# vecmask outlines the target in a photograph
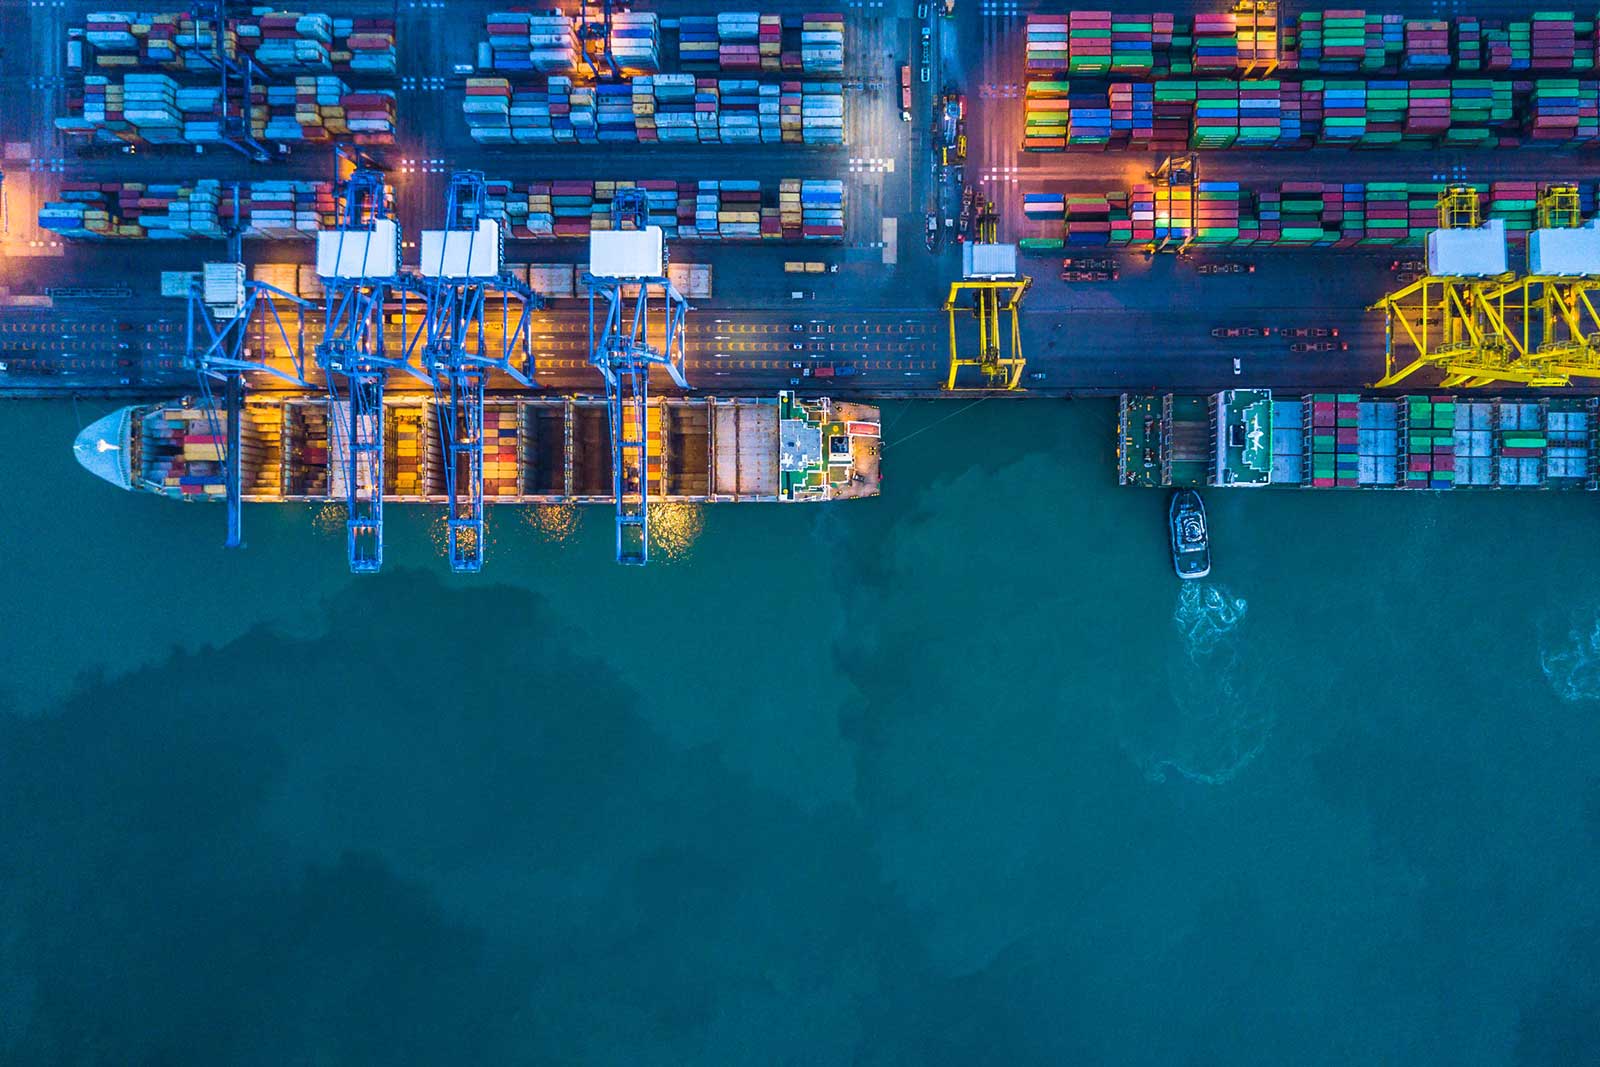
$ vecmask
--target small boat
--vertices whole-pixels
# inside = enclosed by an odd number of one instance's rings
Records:
[[[1189,488],[1174,492],[1169,509],[1169,521],[1173,564],[1178,578],[1187,580],[1206,577],[1210,570],[1209,539],[1204,506],[1198,493]]]

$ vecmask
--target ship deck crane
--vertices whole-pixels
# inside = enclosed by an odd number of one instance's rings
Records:
[[[662,367],[680,388],[687,388],[683,326],[689,306],[666,275],[667,248],[662,228],[647,224],[647,200],[643,190],[623,189],[612,202],[612,229],[591,234],[590,271],[583,278],[589,294],[589,359],[605,380],[611,437],[613,488],[616,500],[616,550],[618,563],[641,566],[648,562],[650,476],[648,418],[649,377],[652,367]],[[652,335],[652,319],[659,319],[659,347]],[[638,286],[630,310],[625,288]]]
[[[335,189],[337,225],[317,235],[317,271],[325,291],[323,334],[314,351],[330,396],[330,427],[334,439],[329,462],[340,466],[329,474],[343,483],[347,507],[347,552],[352,573],[373,573],[381,569],[383,550],[384,437],[383,398],[387,374],[401,368],[427,382],[427,377],[410,359],[424,332],[426,314],[411,315],[412,298],[424,299],[419,283],[400,271],[400,230],[389,211],[390,192],[383,172],[367,167],[357,169]],[[398,339],[391,340],[385,332],[385,307],[394,298],[400,307]]]
[[[1017,272],[1017,246],[997,244],[998,220],[992,201],[987,203],[975,222],[976,241],[963,244],[963,278],[952,283],[942,308],[948,315],[949,345],[949,373],[945,389],[956,390],[962,367],[976,368],[981,375],[983,389],[1018,389],[1026,362],[1021,339],[1019,310],[1023,298],[1033,279]],[[978,325],[979,342],[977,355],[962,355],[958,340],[957,312],[973,315]],[[1003,339],[1003,320],[1008,320],[1009,341]]]
[[[200,278],[189,288],[187,312],[186,355],[197,374],[202,407],[207,415],[213,437],[222,441],[219,450],[224,469],[227,524],[226,548],[242,545],[242,497],[241,474],[243,409],[247,372],[270,375],[296,387],[309,387],[305,377],[305,313],[311,303],[266,283],[245,279],[242,257],[242,219],[237,182],[232,185],[233,214],[227,234],[228,254],[226,262],[204,264]],[[215,393],[215,383],[223,384],[224,398],[220,410]],[[257,325],[254,350],[249,347],[251,322]],[[293,316],[293,332],[285,319],[285,312]],[[273,348],[281,343],[283,353],[275,358]]]
[[[522,281],[504,271],[503,234],[497,221],[485,218],[486,188],[482,172],[458,172],[450,177],[443,230],[422,232],[420,273],[427,295],[423,368],[433,382],[447,496],[448,555],[453,570],[466,573],[481,570],[484,553],[484,391],[489,374],[499,372],[524,388],[536,385],[529,336],[531,312],[541,306],[540,298]],[[490,312],[490,297],[495,297],[499,315]],[[491,318],[496,319],[494,332],[487,329]]]

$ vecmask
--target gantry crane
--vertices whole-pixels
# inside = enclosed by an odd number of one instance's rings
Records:
[[[1198,156],[1192,153],[1184,156],[1168,156],[1149,176],[1152,181],[1156,228],[1165,231],[1144,248],[1147,253],[1161,252],[1181,255],[1188,251],[1196,236],[1199,165]],[[1173,236],[1173,228],[1181,228],[1182,236]]]
[[[612,0],[581,0],[578,21],[574,30],[581,57],[595,79],[619,80],[622,76],[622,71],[613,54],[611,41],[613,16]],[[595,63],[593,47],[598,42],[599,50],[604,66],[604,70]]]
[[[226,16],[227,0],[211,0],[205,7],[205,14],[196,13],[195,22],[197,32],[208,17],[211,24],[211,49],[199,48],[193,53],[214,68],[219,78],[222,127],[220,143],[257,162],[265,162],[269,157],[268,151],[255,139],[250,127],[250,105],[255,83],[266,84],[268,79],[249,52],[231,54],[226,45],[228,29]],[[236,110],[231,102],[230,88],[237,88],[239,105]]]
[[[591,233],[590,270],[583,278],[589,294],[589,360],[600,372],[606,384],[612,451],[612,473],[616,507],[617,562],[643,566],[649,559],[648,505],[650,490],[648,415],[649,376],[652,366],[662,366],[680,388],[687,388],[683,326],[689,306],[666,275],[667,249],[662,228],[647,223],[647,201],[643,190],[623,189],[612,202],[612,229]],[[651,336],[653,315],[660,319],[660,347]],[[625,288],[638,287],[630,313]]]
[[[1552,184],[1541,191],[1538,209],[1538,227],[1528,237],[1528,273],[1498,287],[1485,295],[1490,307],[1506,325],[1507,336],[1523,365],[1556,378],[1600,378],[1600,316],[1596,312],[1596,290],[1600,288],[1600,229],[1582,224],[1578,189],[1574,184]]]
[[[1237,0],[1232,9],[1236,19],[1240,41],[1238,52],[1239,76],[1249,78],[1269,78],[1279,65],[1278,5],[1276,0]]]
[[[1580,227],[1576,187],[1552,184],[1540,196],[1540,226],[1529,238],[1530,272],[1517,276],[1506,268],[1503,223],[1480,221],[1478,191],[1468,186],[1452,186],[1440,195],[1439,228],[1429,236],[1429,275],[1372,306],[1386,315],[1386,374],[1375,386],[1391,387],[1427,365],[1443,370],[1442,388],[1479,387],[1499,382],[1537,388],[1567,386],[1574,377],[1600,377],[1600,357],[1594,340],[1600,331],[1593,295],[1600,270],[1600,234],[1592,227]],[[1397,369],[1395,355],[1397,339],[1413,358]],[[1539,262],[1541,246],[1556,253]]]
[[[209,421],[212,437],[223,442],[218,448],[224,468],[227,526],[226,547],[240,547],[242,539],[241,445],[246,372],[262,373],[303,388],[308,386],[304,373],[305,311],[311,307],[309,302],[266,283],[246,280],[242,257],[242,216],[239,210],[239,188],[232,185],[233,209],[228,235],[228,261],[204,264],[199,278],[189,287],[185,354],[197,373],[201,403]],[[224,400],[220,410],[215,393],[215,383],[223,384]],[[251,322],[257,325],[254,348],[249,347]],[[284,318],[285,311],[294,317],[293,335]],[[281,352],[273,351],[281,342]]]
[[[459,572],[481,570],[485,548],[483,452],[485,383],[495,371],[526,388],[536,384],[529,338],[529,313],[542,305],[539,296],[503,268],[503,234],[497,221],[485,218],[485,184],[482,172],[458,172],[450,177],[443,230],[422,232],[420,274],[427,296],[423,368],[433,383],[448,504],[448,553],[452,568]],[[491,296],[498,305],[497,330],[489,331]]]
[[[998,219],[991,200],[978,215],[975,228],[976,241],[963,244],[963,278],[952,283],[942,308],[948,315],[950,362],[946,390],[956,390],[961,367],[976,367],[982,376],[981,388],[1018,389],[1026,362],[1022,346],[1019,311],[1024,294],[1031,285],[1031,277],[1017,274],[1017,246],[997,244]],[[978,324],[979,342],[977,355],[962,356],[957,338],[957,312],[973,315]],[[1009,319],[1009,342],[1002,341],[1002,316]]]
[[[1506,380],[1534,387],[1566,384],[1564,379],[1545,373],[1519,359],[1521,353],[1494,294],[1509,280],[1503,221],[1481,219],[1479,192],[1470,185],[1449,185],[1438,197],[1438,228],[1428,236],[1428,274],[1368,308],[1385,312],[1385,374],[1373,387],[1389,388],[1428,365],[1443,370],[1443,387],[1471,386]],[[1397,367],[1397,345],[1412,358]]]
[[[314,351],[330,395],[330,423],[335,445],[329,462],[339,462],[339,469],[329,471],[335,480],[342,478],[347,507],[347,551],[352,572],[373,573],[381,568],[383,548],[384,432],[383,397],[386,377],[392,369],[404,369],[426,381],[426,375],[409,359],[423,334],[426,315],[410,313],[413,299],[425,299],[418,283],[400,272],[400,230],[389,209],[390,192],[382,171],[362,166],[336,187],[337,226],[317,234],[317,271],[325,291],[323,334]],[[398,303],[398,336],[391,340],[385,334],[385,307],[392,299]]]

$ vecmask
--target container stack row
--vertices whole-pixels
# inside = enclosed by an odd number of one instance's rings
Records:
[[[1547,146],[1584,146],[1600,142],[1600,82],[1574,79],[1540,79],[1529,82],[1459,79],[1384,81],[1171,81],[1099,85],[1062,81],[1031,81],[1025,92],[1025,151],[1104,150],[1174,151],[1188,149],[1343,147],[1358,148],[1494,148],[1536,143]]]
[[[384,494],[403,498],[420,498],[437,491],[435,486],[436,450],[430,446],[439,439],[431,424],[432,405],[385,405]]]
[[[1024,249],[1045,251],[1068,247],[1121,247],[1151,243],[1192,241],[1198,246],[1328,247],[1420,245],[1437,225],[1437,200],[1444,183],[1369,182],[1364,183],[1284,182],[1270,190],[1253,191],[1237,182],[1201,181],[1194,186],[1138,185],[1131,190],[1102,193],[1025,193],[1023,216],[1040,227],[1037,233],[1021,240]],[[1483,218],[1504,220],[1508,239],[1520,242],[1536,224],[1539,183],[1519,180],[1478,184]],[[1591,218],[1597,210],[1595,183],[1578,182],[1580,210]]]
[[[506,78],[468,78],[463,108],[473,139],[485,144],[616,143],[767,144],[840,145],[844,138],[844,93],[840,83],[764,82],[760,80],[667,75],[634,77],[631,82],[576,86],[565,76],[551,76],[543,88],[513,84]]]
[[[210,179],[189,184],[65,182],[57,200],[44,203],[39,212],[39,226],[70,238],[173,239],[222,239],[236,221],[232,187]],[[309,238],[335,221],[332,187],[326,182],[279,180],[241,184],[238,214],[244,237],[268,239]]]
[[[287,496],[325,498],[330,491],[329,465],[332,454],[333,428],[327,403],[286,404],[285,417],[285,433],[288,461],[285,491]]]
[[[520,405],[488,403],[484,409],[483,452],[483,490],[486,498],[514,497],[521,492],[519,485],[518,444],[521,432],[519,422]]]
[[[221,498],[225,493],[223,453],[226,441],[226,416],[219,416],[216,426],[205,409],[165,409],[159,416],[149,415],[140,421],[141,462],[143,477],[160,490],[174,496],[208,498]],[[244,448],[254,450],[255,444],[247,439]]]
[[[393,90],[354,91],[335,75],[297,77],[292,86],[271,86],[265,90],[266,118],[259,130],[258,137],[277,143],[324,142],[348,138],[363,144],[392,144],[396,126],[396,99]],[[252,118],[259,122],[259,110],[255,110]]]
[[[572,26],[567,17],[558,11],[541,13],[509,12],[488,14],[488,40],[479,46],[479,68],[515,74],[527,72],[558,73],[573,71],[578,60]]]
[[[619,188],[640,188],[646,193],[648,224],[661,226],[669,238],[684,240],[842,240],[844,183],[839,181],[784,179],[776,187],[753,180],[714,180],[681,182],[669,180],[615,181],[488,181],[487,216],[503,222],[512,239],[583,239],[593,231],[611,228],[611,205]]]
[[[1522,19],[1492,20],[1463,15],[1447,19],[1372,13],[1357,9],[1303,12],[1284,16],[1281,27],[1271,13],[1239,12],[1130,14],[1088,10],[1029,15],[1025,30],[1025,70],[1029,77],[1084,76],[1225,76],[1334,74],[1527,72],[1586,74],[1595,70],[1598,46],[1595,17],[1567,12],[1540,12]]]
[[[574,74],[588,71],[591,61],[597,69],[605,65],[603,41],[588,41],[587,56],[578,36],[578,20],[558,10],[491,12],[487,16],[488,39],[478,46],[478,65],[481,70],[500,72],[513,76],[536,73],[553,74]],[[612,58],[623,75],[650,74],[661,69],[661,24],[656,12],[613,12],[610,40]]]
[[[727,11],[711,15],[684,15],[677,20],[677,69],[686,72],[769,73],[836,75],[843,73],[843,14],[833,13],[781,14]],[[529,12],[491,12],[487,19],[488,38],[478,46],[479,70],[514,77],[531,74],[579,74],[604,64],[603,49],[592,43],[587,56],[578,47],[574,18],[559,11]],[[611,52],[625,77],[662,71],[662,26],[654,13],[614,13]]]
[[[165,74],[128,73],[119,80],[97,74],[85,78],[82,96],[71,102],[75,110],[55,120],[57,129],[101,143],[206,145],[223,139],[222,93],[218,84],[186,85]],[[322,142],[347,137],[364,144],[392,144],[397,116],[394,90],[353,91],[336,75],[296,77],[291,83],[254,87],[250,101],[230,100],[232,113],[248,112],[252,135],[259,140],[277,143]]]
[[[396,70],[394,20],[337,18],[318,13],[273,12],[232,21],[239,53],[252,56],[268,74],[337,73],[392,75]]]
[[[1304,471],[1309,474],[1309,484],[1318,487],[1353,487],[1360,484],[1361,465],[1359,416],[1361,406],[1358,394],[1314,394],[1309,400],[1309,431],[1304,434],[1303,449]]]
[[[1564,397],[1541,401],[1416,395],[1393,398],[1328,393],[1273,399],[1273,483],[1318,488],[1593,488],[1597,405],[1592,399]]]
[[[1407,396],[1401,404],[1401,427],[1406,466],[1401,486],[1407,488],[1449,489],[1455,484],[1455,447],[1456,405],[1453,398],[1443,397]]]
[[[235,59],[251,56],[268,75],[291,75],[301,73],[343,73],[387,75],[395,74],[395,28],[393,19],[333,17],[322,13],[268,12],[226,19],[220,45],[225,56]],[[215,24],[208,20],[195,21],[188,13],[169,13],[90,11],[82,28],[82,38],[69,37],[69,68],[85,68],[154,70],[214,74]]]

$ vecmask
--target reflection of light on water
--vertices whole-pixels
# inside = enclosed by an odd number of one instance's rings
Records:
[[[1248,602],[1211,583],[1183,582],[1172,619],[1185,645],[1186,656],[1169,661],[1173,718],[1159,727],[1160,736],[1152,747],[1158,749],[1143,760],[1147,779],[1163,782],[1170,773],[1197,784],[1222,785],[1234,779],[1264,748],[1275,722],[1275,713],[1262,695],[1238,691],[1240,656],[1238,632],[1247,612]]]
[[[685,559],[704,526],[704,514],[702,508],[694,504],[679,502],[653,502],[649,509],[649,533],[653,550],[669,561]]]
[[[1600,612],[1590,623],[1588,633],[1576,627],[1568,631],[1566,647],[1553,651],[1541,650],[1540,659],[1545,676],[1558,696],[1563,700],[1571,702],[1600,699]]]
[[[347,507],[341,503],[327,503],[315,508],[313,512],[313,528],[318,535],[328,537],[344,535],[347,521]]]
[[[442,558],[449,558],[449,513],[447,508],[436,512],[429,526],[429,537],[436,555]],[[457,534],[457,542],[464,557],[471,558],[474,554],[473,542],[477,534],[469,527],[462,527]],[[493,513],[491,509],[486,508],[484,513],[483,530],[484,552],[495,543],[489,519]]]
[[[441,557],[448,556],[448,537],[447,512],[441,511],[434,514],[429,525],[429,538],[433,546],[435,555]]]
[[[542,504],[530,506],[523,510],[524,520],[547,541],[558,543],[568,540],[576,534],[579,525],[580,515],[578,506],[573,504]]]

